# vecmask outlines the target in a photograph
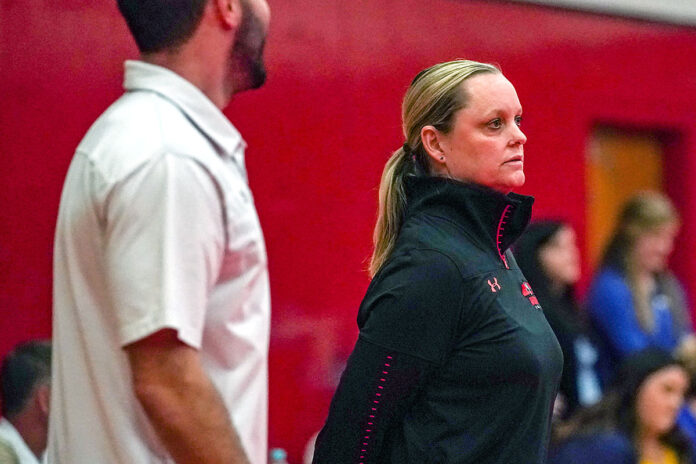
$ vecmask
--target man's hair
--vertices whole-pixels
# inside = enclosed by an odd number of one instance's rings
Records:
[[[118,0],[118,7],[132,34],[141,53],[150,53],[178,47],[187,41],[193,34],[200,22],[206,5],[209,0]]]
[[[5,358],[0,369],[0,388],[2,407],[2,415],[6,417],[13,417],[24,409],[36,386],[49,382],[51,374],[51,345],[49,341],[37,340],[18,344]]]

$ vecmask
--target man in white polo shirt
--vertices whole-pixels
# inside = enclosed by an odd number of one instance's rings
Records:
[[[76,150],[63,188],[55,240],[54,273],[54,352],[48,463],[265,463],[267,440],[267,359],[270,309],[266,254],[261,229],[247,183],[244,159],[245,142],[221,111],[236,93],[261,86],[265,80],[262,52],[270,15],[266,0],[118,0],[119,7],[141,52],[141,60],[125,62],[125,94],[94,123]]]

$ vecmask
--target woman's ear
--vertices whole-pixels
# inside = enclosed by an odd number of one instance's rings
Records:
[[[448,143],[445,134],[438,130],[432,125],[422,127],[420,135],[423,147],[430,159],[431,166],[436,173],[445,172],[446,170],[446,158],[448,151]]]

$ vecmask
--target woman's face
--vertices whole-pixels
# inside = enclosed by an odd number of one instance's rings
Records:
[[[579,280],[581,271],[580,266],[580,256],[578,247],[576,241],[576,235],[573,229],[568,226],[562,226],[557,231],[545,245],[539,249],[539,261],[545,274],[550,280],[552,284],[562,286],[573,285]]]
[[[644,433],[655,435],[661,435],[669,431],[674,425],[679,410],[683,402],[685,393],[688,387],[689,380],[685,371],[681,366],[674,365],[665,367],[648,376],[639,389],[637,394],[636,405],[636,412],[640,429]]]
[[[523,167],[524,159],[523,146],[527,138],[520,129],[522,108],[514,87],[504,76],[498,73],[481,73],[466,80],[463,84],[469,99],[467,106],[455,113],[452,130],[446,134],[440,134],[442,151],[445,158],[440,172],[462,181],[469,181],[486,186],[506,194],[524,184],[525,178]]]
[[[656,227],[648,231],[641,233],[637,238],[633,250],[635,262],[639,269],[648,272],[658,272],[662,271],[666,268],[668,259],[674,248],[674,242],[678,232],[679,228],[678,224],[671,222]]]

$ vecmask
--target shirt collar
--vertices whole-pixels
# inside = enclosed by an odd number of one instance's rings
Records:
[[[168,100],[178,107],[191,122],[216,145],[218,151],[224,155],[232,158],[243,167],[244,165],[243,154],[246,144],[241,135],[226,117],[200,89],[185,79],[169,69],[156,65],[134,60],[127,60],[124,65],[125,69],[124,87],[125,91],[148,91],[153,92]]]
[[[39,461],[30,449],[14,426],[5,418],[0,418],[0,439],[2,439],[10,445],[17,456],[20,463],[39,464]]]
[[[407,176],[406,181],[407,207],[406,215],[411,216],[422,211],[446,216],[468,231],[472,237],[487,247],[493,247],[507,265],[506,259],[503,255],[508,248],[522,233],[530,220],[533,197],[512,193],[505,195],[489,188],[479,185],[440,177],[422,176]]]

